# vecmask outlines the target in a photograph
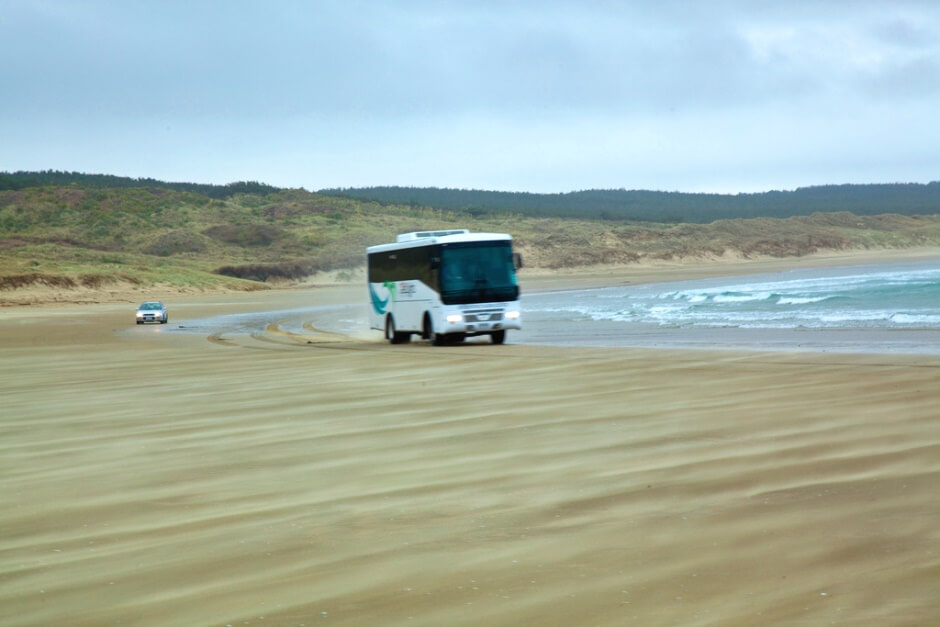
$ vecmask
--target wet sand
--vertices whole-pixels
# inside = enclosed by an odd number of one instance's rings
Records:
[[[374,334],[338,335],[311,321],[294,329],[275,323],[254,334],[166,332],[204,315],[355,301],[363,296],[358,286],[181,298],[171,308],[171,325],[136,327],[126,303],[0,309],[0,531],[0,625],[481,625],[821,625],[928,625],[940,619],[940,357],[928,355],[825,355],[816,353],[652,350],[473,344],[451,347],[385,344]]]

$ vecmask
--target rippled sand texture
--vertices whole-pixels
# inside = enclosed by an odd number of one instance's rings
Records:
[[[155,326],[116,337],[126,315],[90,310],[76,319],[0,317],[0,624],[7,625],[398,625],[697,625],[826,624],[923,625],[940,623],[940,368],[937,357],[790,355],[470,345],[435,349],[422,342],[397,347],[319,333],[311,324],[292,334],[274,325],[255,337],[218,334],[168,338]]]

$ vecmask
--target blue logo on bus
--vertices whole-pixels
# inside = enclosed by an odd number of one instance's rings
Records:
[[[388,291],[389,295],[384,300],[379,297],[371,283],[369,284],[370,296],[373,308],[379,315],[386,313],[389,301],[394,302],[395,286],[395,282],[386,281],[382,284]]]

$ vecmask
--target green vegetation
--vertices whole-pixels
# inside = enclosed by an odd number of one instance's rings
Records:
[[[166,189],[178,191],[186,191],[204,195],[210,198],[225,199],[237,194],[265,194],[280,191],[279,188],[256,182],[237,182],[224,185],[218,185],[160,181],[150,178],[139,178],[121,177],[112,175],[92,174],[49,170],[37,172],[18,171],[13,173],[0,172],[0,190],[15,190],[43,186],[76,186],[84,188],[124,188],[147,187],[155,189]]]
[[[145,288],[160,285],[187,290],[260,289],[267,283],[298,280],[321,271],[341,271],[347,276],[363,265],[365,246],[392,241],[397,233],[415,230],[463,227],[476,231],[512,232],[528,267],[558,268],[594,264],[689,258],[712,258],[727,254],[746,256],[799,256],[822,250],[940,246],[940,215],[857,215],[845,212],[824,212],[782,219],[769,217],[696,223],[648,222],[528,215],[521,212],[454,210],[414,204],[389,204],[297,190],[280,190],[261,185],[255,192],[231,186],[202,186],[186,184],[152,184],[151,180],[119,179],[115,187],[104,184],[116,177],[81,175],[65,184],[28,185],[31,173],[0,174],[7,187],[0,190],[0,290],[15,290],[33,286],[60,289],[104,289],[116,285]],[[73,174],[37,173],[38,181]]]
[[[430,206],[481,215],[510,212],[533,217],[560,217],[590,219],[706,223],[721,219],[768,217],[784,218],[823,212],[849,212],[858,215],[893,213],[904,215],[940,214],[940,181],[927,184],[834,185],[802,188],[794,191],[777,191],[733,195],[647,191],[643,190],[593,190],[556,194],[541,194],[431,188],[381,187],[320,190],[322,194],[393,204]]]

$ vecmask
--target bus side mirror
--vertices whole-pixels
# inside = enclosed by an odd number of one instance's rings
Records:
[[[519,269],[523,267],[523,262],[521,254],[522,253],[514,252],[512,256],[514,268]]]

